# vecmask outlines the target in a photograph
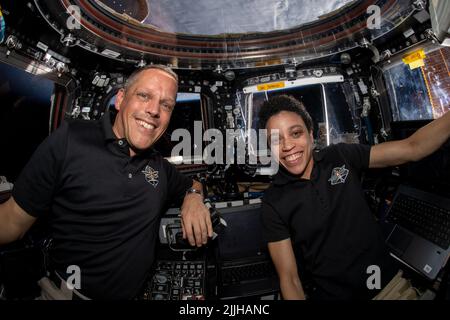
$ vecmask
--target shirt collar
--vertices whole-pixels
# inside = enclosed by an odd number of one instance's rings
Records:
[[[102,125],[104,136],[106,141],[115,140],[117,140],[117,138],[113,131],[112,126],[112,122],[113,124],[116,115],[117,114],[108,110],[104,113],[104,114],[102,118]]]
[[[313,154],[313,161],[314,163],[310,179],[304,179],[297,175],[294,175],[288,172],[284,167],[280,165],[278,172],[274,177],[273,183],[276,185],[284,185],[289,183],[296,182],[314,180],[317,176],[317,165],[323,160],[324,152],[320,151],[314,151]]]

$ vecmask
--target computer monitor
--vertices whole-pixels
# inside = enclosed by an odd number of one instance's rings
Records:
[[[412,69],[400,60],[395,60],[383,67],[383,75],[387,94],[389,98],[392,114],[391,133],[394,140],[404,139],[408,137],[426,124],[450,111],[450,76],[447,69],[438,67],[449,65],[450,61],[450,48],[440,47],[432,45],[423,48],[426,57],[423,61],[423,66]],[[400,167],[401,178],[416,186],[450,195],[450,142],[447,142],[433,154],[419,161],[406,164]]]
[[[450,109],[450,75],[445,66],[450,64],[450,48],[430,46],[432,47],[424,49],[426,57],[423,61],[423,66],[412,69],[401,61],[395,61],[383,67],[383,73],[387,94],[389,98],[392,114],[392,118],[393,122],[400,121],[429,120],[438,118]]]
[[[253,204],[234,207],[220,208],[218,209],[223,219],[227,222],[227,227],[218,235],[218,244],[219,256],[221,261],[227,261],[243,259],[250,259],[264,256],[268,257],[267,245],[264,241],[262,232],[261,211],[261,204]]]
[[[351,108],[347,102],[353,99],[348,95],[351,95],[351,90],[346,90],[343,75],[332,75],[322,77],[302,78],[291,81],[284,81],[259,85],[250,86],[243,89],[246,96],[246,103],[245,114],[247,122],[247,135],[249,143],[249,153],[258,155],[267,153],[268,147],[258,134],[252,137],[251,131],[256,132],[261,128],[258,115],[263,103],[273,96],[282,95],[290,95],[302,102],[309,113],[313,121],[313,135],[316,142],[316,147],[321,148],[336,143],[342,142],[355,143],[359,142],[358,134],[355,129],[355,121],[354,117],[351,113]],[[267,90],[265,88],[276,88]]]
[[[0,135],[2,138],[0,144],[0,149],[3,152],[0,158],[0,175],[6,176],[10,182],[14,182],[38,146],[49,134],[50,129],[49,124],[52,94],[53,94],[55,83],[48,79],[41,76],[34,75],[18,68],[2,63],[0,63],[0,99],[1,103],[0,112]]]
[[[178,93],[175,107],[172,113],[170,122],[166,131],[160,139],[155,145],[155,149],[159,151],[162,155],[164,157],[175,164],[187,164],[197,162],[202,159],[203,150],[202,139],[203,131],[206,129],[204,123],[204,113],[202,107],[201,95],[198,93],[189,93],[181,92]],[[173,154],[173,148],[178,144],[184,142],[189,144],[190,150],[190,154],[183,154],[185,150],[181,150],[180,153]],[[174,135],[174,131],[178,129],[184,129],[189,136],[190,141],[184,141],[185,137],[179,139]],[[176,141],[171,140],[176,138]]]

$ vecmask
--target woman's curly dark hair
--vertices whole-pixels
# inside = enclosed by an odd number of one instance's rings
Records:
[[[301,117],[305,124],[308,132],[311,132],[313,128],[312,118],[306,110],[302,102],[299,101],[293,97],[288,95],[279,95],[270,98],[263,103],[259,112],[259,118],[260,128],[266,128],[267,123],[270,118],[271,117],[283,111],[287,111],[296,113]]]

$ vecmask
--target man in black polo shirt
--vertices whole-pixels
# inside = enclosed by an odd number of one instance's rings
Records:
[[[167,128],[175,103],[178,86],[178,77],[170,68],[154,64],[130,75],[124,88],[118,92],[115,106],[118,111],[115,117],[107,111],[99,122],[74,121],[65,123],[41,144],[16,182],[10,200],[0,206],[0,243],[6,243],[21,238],[38,217],[47,217],[53,242],[50,252],[50,266],[53,272],[52,282],[45,278],[40,283],[43,290],[43,298],[50,299],[80,298],[105,299],[129,299],[135,296],[143,284],[154,260],[154,252],[158,230],[158,220],[168,202],[182,203],[183,234],[192,245],[202,246],[212,234],[209,212],[204,205],[201,184],[182,175],[170,164],[151,148]],[[68,281],[77,269],[80,273],[80,281],[75,290],[67,290],[60,282]]]
[[[395,267],[390,259],[379,229],[364,198],[360,182],[361,171],[368,168],[378,168],[402,164],[408,161],[416,161],[428,155],[437,149],[450,137],[450,112],[421,129],[408,139],[384,143],[373,146],[350,144],[341,144],[329,146],[317,153],[313,152],[312,120],[300,102],[289,96],[281,95],[272,98],[265,102],[261,109],[259,116],[262,127],[266,128],[272,140],[271,150],[281,165],[271,187],[267,190],[263,199],[263,225],[270,253],[279,275],[282,294],[285,299],[304,299],[305,295],[300,277],[308,280],[312,290],[308,294],[311,298],[322,299],[368,299],[378,293],[367,289],[368,267],[375,266],[380,268],[382,285],[386,285],[396,273]],[[275,133],[278,129],[278,139]]]

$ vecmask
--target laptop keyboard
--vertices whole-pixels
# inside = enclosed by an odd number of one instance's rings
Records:
[[[272,263],[268,261],[263,262],[255,263],[245,265],[228,267],[222,267],[222,281],[224,285],[227,285],[243,283],[249,281],[273,277],[276,273]]]
[[[434,205],[433,203],[404,194],[400,193],[395,200],[390,210],[389,221],[399,225],[424,238],[445,249],[449,248],[450,242],[450,210]]]

